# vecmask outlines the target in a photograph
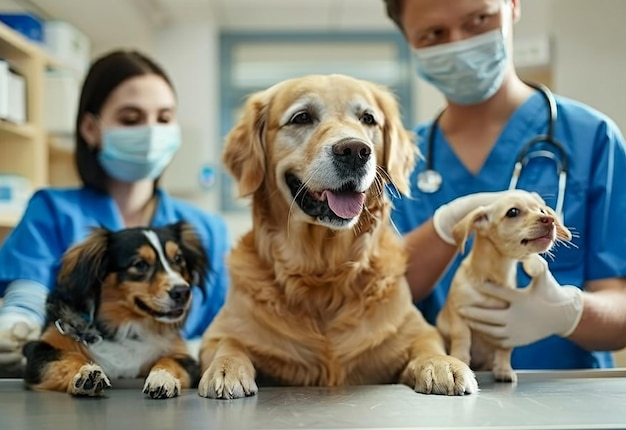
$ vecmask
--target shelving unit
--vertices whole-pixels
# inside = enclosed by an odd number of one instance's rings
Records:
[[[43,111],[45,74],[47,69],[61,67],[44,50],[4,24],[0,22],[0,58],[9,62],[10,66],[26,79],[27,122],[23,124],[16,124],[0,120],[0,174],[15,174],[26,178],[30,181],[33,191],[46,186],[50,185],[50,166],[51,158],[47,135],[44,125]],[[0,242],[20,218],[21,213],[12,213],[0,208]]]

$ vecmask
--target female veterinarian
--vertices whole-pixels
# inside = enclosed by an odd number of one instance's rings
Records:
[[[575,234],[574,245],[556,247],[549,262],[550,273],[539,280],[541,286],[531,296],[521,289],[505,291],[486,284],[483,292],[509,302],[505,309],[468,308],[466,313],[471,326],[499,339],[504,346],[515,346],[511,365],[517,369],[560,369],[610,367],[613,360],[607,351],[623,348],[626,344],[626,226],[623,219],[626,208],[626,150],[624,140],[615,124],[604,115],[580,103],[553,95],[546,89],[523,83],[514,71],[512,55],[512,27],[520,15],[520,0],[386,0],[387,13],[400,29],[413,51],[418,74],[442,93],[448,102],[438,119],[417,127],[416,131],[423,156],[412,176],[412,198],[395,201],[394,223],[405,236],[412,255],[408,275],[414,298],[432,324],[446,297],[452,276],[460,261],[450,233],[453,224],[475,207],[492,201],[497,191],[516,187],[538,192],[551,207],[562,214],[565,223]],[[520,275],[518,284],[523,285],[529,281]]]
[[[172,84],[162,69],[150,59],[137,52],[115,51],[94,62],[85,79],[80,99],[76,129],[76,164],[83,186],[77,189],[41,190],[34,194],[21,221],[8,237],[0,250],[0,296],[4,296],[4,303],[0,311],[0,365],[9,368],[22,362],[21,347],[25,341],[38,337],[45,316],[44,305],[49,290],[54,284],[61,255],[73,244],[85,238],[91,228],[100,226],[113,230],[137,226],[160,226],[184,219],[192,225],[201,236],[210,258],[211,271],[208,282],[206,300],[193,300],[191,310],[183,330],[187,339],[200,336],[223,303],[228,283],[227,273],[224,266],[224,255],[229,248],[226,225],[222,219],[205,213],[171,197],[158,187],[159,178],[181,144],[181,136],[176,117],[176,100]]]

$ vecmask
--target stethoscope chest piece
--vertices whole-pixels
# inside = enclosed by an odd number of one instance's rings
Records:
[[[433,169],[426,169],[418,174],[417,180],[417,184],[418,188],[421,192],[430,194],[436,192],[441,188],[442,180],[442,175],[437,171]]]

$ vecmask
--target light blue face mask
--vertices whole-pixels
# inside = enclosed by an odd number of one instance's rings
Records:
[[[102,149],[98,157],[99,162],[107,174],[113,178],[125,182],[133,182],[144,179],[155,179],[160,176],[170,162],[181,143],[181,132],[178,124],[169,124],[167,125],[157,125],[122,127],[104,129],[102,139]]]
[[[418,74],[444,94],[447,99],[458,104],[468,105],[480,103],[490,98],[501,86],[507,66],[508,57],[505,37],[502,29],[496,29],[465,40],[413,50]]]

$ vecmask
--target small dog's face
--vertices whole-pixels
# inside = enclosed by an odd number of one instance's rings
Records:
[[[182,222],[159,228],[135,228],[112,232],[101,229],[97,230],[85,241],[75,247],[66,254],[59,278],[59,287],[68,289],[79,298],[83,293],[88,300],[100,301],[100,306],[114,307],[127,317],[134,315],[138,319],[148,317],[163,323],[178,323],[184,319],[191,303],[191,285],[197,285],[203,288],[208,261],[199,239],[191,227]]]
[[[414,162],[416,151],[411,134],[403,129],[395,99],[387,91],[371,83],[339,75],[320,76],[315,75],[286,81],[250,97],[244,109],[244,117],[228,136],[224,159],[225,164],[238,182],[241,196],[252,194],[264,185],[275,191],[266,193],[274,200],[268,204],[284,206],[291,214],[291,219],[325,226],[335,229],[350,228],[356,223],[366,203],[368,191],[382,195],[386,183],[393,182],[398,190],[408,193],[407,179]]]
[[[126,230],[110,236],[109,243],[109,267],[110,273],[105,283],[115,290],[137,313],[149,315],[162,322],[176,322],[183,317],[191,302],[191,287],[192,277],[179,242],[169,229],[154,230],[140,229],[138,230]]]
[[[512,190],[507,192],[496,201],[488,206],[477,208],[455,225],[453,229],[453,235],[462,250],[467,239],[472,232],[489,240],[500,253],[508,257],[520,260],[531,254],[549,251],[557,240],[568,241],[572,238],[570,231],[562,225],[557,215],[536,193],[532,193],[521,190]]]

